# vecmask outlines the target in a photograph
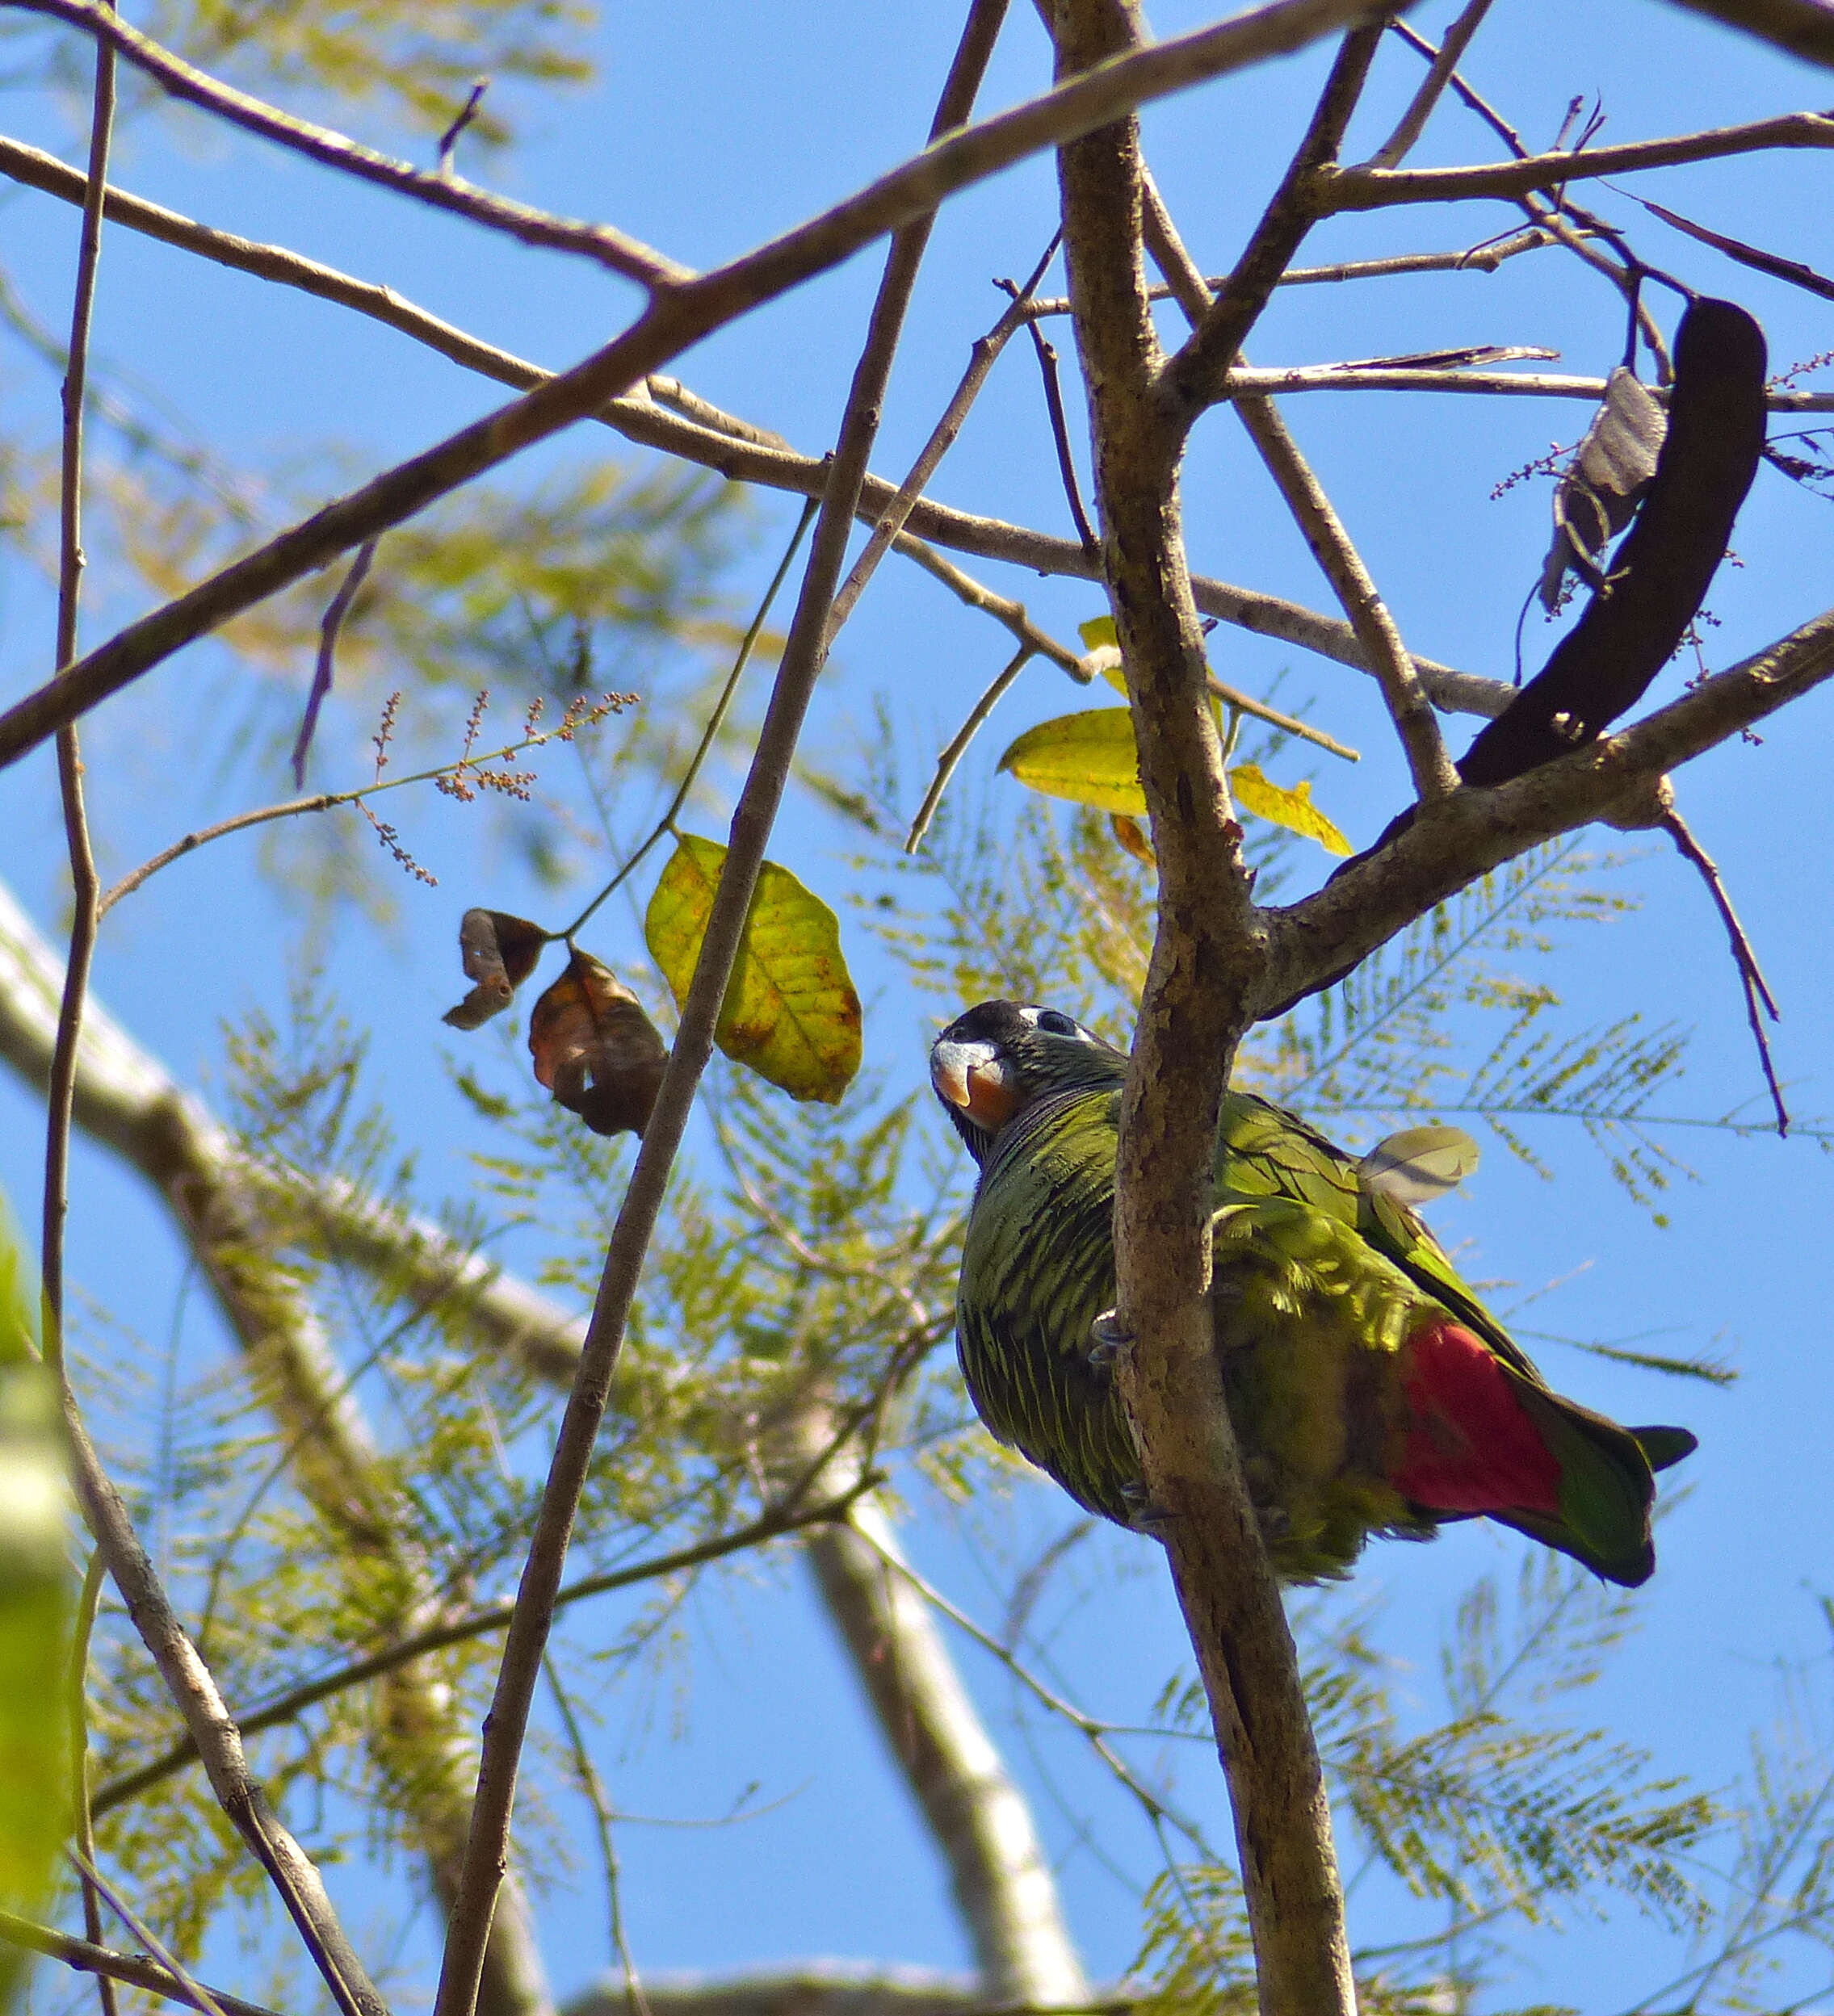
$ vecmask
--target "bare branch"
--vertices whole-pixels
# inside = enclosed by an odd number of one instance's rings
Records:
[[[22,8],[54,18],[90,34],[159,83],[169,93],[236,125],[335,169],[502,232],[531,245],[581,254],[649,289],[689,279],[690,271],[611,227],[561,219],[436,172],[423,171],[372,150],[342,134],[290,115],[202,72],[120,19],[103,0],[16,0]]]
[[[1160,373],[1160,389],[1170,409],[1186,427],[1213,398],[1278,281],[1321,211],[1313,193],[1320,173],[1335,157],[1382,36],[1383,23],[1379,21],[1347,35],[1313,114],[1308,129],[1226,285],[1198,321],[1190,338]]]
[[[1459,59],[1488,13],[1493,0],[1467,0],[1467,4],[1450,27],[1428,74],[1387,140],[1372,155],[1365,166],[1390,170],[1398,166],[1420,137]]]
[[[1236,411],[1344,609],[1381,686],[1386,704],[1406,756],[1416,795],[1422,802],[1444,795],[1457,787],[1457,773],[1444,746],[1431,704],[1395,622],[1353,542],[1271,400],[1239,399]]]
[[[204,2012],[206,2004],[177,1974],[141,1955],[117,1953],[93,1941],[76,1938],[0,1909],[0,1938],[61,1962],[73,1970],[137,1988]],[[208,1990],[210,2001],[226,2016],[273,2016],[273,2012],[221,1991]]]
[[[1516,199],[1533,192],[1559,189],[1571,182],[1775,149],[1827,149],[1834,146],[1834,115],[1799,111],[1751,124],[1660,140],[1529,157],[1521,161],[1439,170],[1321,169],[1313,177],[1311,191],[1315,215],[1374,209],[1401,204],[1461,201],[1479,197]]]
[[[1660,777],[1834,677],[1834,611],[1830,610],[1732,669],[1709,677],[1662,709],[1618,732],[1493,790],[1464,790],[1421,813],[1408,832],[1345,867],[1320,891],[1293,907],[1265,910],[1267,967],[1254,984],[1253,1006],[1257,1020],[1270,1019],[1343,974],[1406,926],[1479,876],[1551,837],[1608,815],[1625,803],[1640,803]]]
[[[1790,1118],[1763,1023],[1765,1012],[1773,1021],[1781,1021],[1781,1012],[1764,975],[1755,950],[1736,913],[1715,862],[1707,855],[1675,807],[1672,794],[1666,793],[1660,823],[1678,850],[1702,878],[1727,931],[1762,1071],[1772,1100],[1779,1138],[1787,1138]]]
[[[907,833],[903,851],[913,855],[920,845],[956,768],[980,728],[1030,661],[1032,653],[1022,646],[979,697],[961,727],[938,756],[934,777]]]
[[[1006,343],[1024,322],[1023,304],[1057,250],[1055,237],[1026,286],[1017,291],[1012,305],[987,333],[972,346],[969,363],[944,410],[834,597],[825,648],[845,624],[883,556],[907,524],[914,506],[959,434],[970,410]]]
[[[1114,1226],[1119,1325],[1135,1341],[1116,1366],[1207,1695],[1230,1791],[1264,2016],[1350,2016],[1355,2001],[1328,1813],[1290,1632],[1245,1486],[1218,1373],[1209,1300],[1209,1178],[1220,1101],[1261,957],[1260,935],[1206,685],[1202,639],[1186,572],[1176,480],[1177,459],[1192,409],[1167,397],[1141,262],[1140,222],[1146,204],[1136,122],[1129,118],[1060,152],[1060,177],[1076,334],[1091,404],[1105,570],[1123,657],[1160,871],[1157,927],[1122,1107]],[[1097,0],[1064,0],[1056,15],[1059,64],[1077,65],[1139,34],[1137,12]],[[1360,76],[1374,30],[1349,36],[1332,78]],[[1233,362],[1240,333],[1220,323],[1214,360],[1219,376]],[[1287,262],[1291,244],[1274,266],[1255,270],[1244,304]],[[1257,240],[1286,238],[1284,221]]]

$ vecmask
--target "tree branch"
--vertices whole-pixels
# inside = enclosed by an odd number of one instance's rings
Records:
[[[1834,146],[1834,115],[1799,111],[1748,124],[1665,139],[1529,157],[1520,161],[1440,170],[1321,169],[1310,185],[1315,216],[1400,205],[1461,201],[1479,197],[1513,199],[1581,180],[1773,149],[1827,149]]]
[[[1320,173],[1335,157],[1382,37],[1384,23],[1379,19],[1347,34],[1303,140],[1228,282],[1198,321],[1190,338],[1160,373],[1160,392],[1181,425],[1187,427],[1213,400],[1252,329],[1320,210],[1315,192]]]
[[[1463,54],[1488,12],[1493,0],[1467,0],[1467,5],[1450,27],[1425,78],[1390,136],[1364,166],[1381,170],[1395,170],[1417,141]]]
[[[1117,1365],[1228,1777],[1265,2016],[1348,2016],[1355,2006],[1327,1805],[1290,1633],[1243,1480],[1218,1373],[1208,1295],[1210,1171],[1220,1101],[1262,949],[1205,685],[1202,642],[1184,561],[1175,471],[1186,417],[1157,395],[1160,368],[1139,251],[1144,181],[1132,119],[1062,150],[1060,171],[1076,332],[1092,405],[1104,561],[1127,676],[1160,874],[1157,928],[1123,1105],[1114,1218],[1120,1322],[1135,1342]],[[1066,0],[1058,10],[1059,64],[1075,68],[1139,32],[1134,13],[1097,0]],[[1226,332],[1225,369],[1240,340]]]
[[[514,237],[526,244],[582,254],[649,289],[689,279],[691,271],[608,226],[563,220],[434,171],[422,171],[369,149],[342,134],[288,114],[200,71],[126,23],[101,0],[14,0],[20,8],[63,21],[111,47],[174,97],[321,163]]]
[[[1256,1020],[1270,1019],[1351,970],[1372,951],[1476,878],[1551,838],[1645,800],[1658,779],[1834,677],[1834,609],[1725,672],[1711,676],[1668,705],[1627,728],[1493,790],[1463,790],[1428,810],[1389,845],[1346,866],[1320,890],[1295,906],[1265,910],[1266,965],[1253,985],[1251,1006]]]

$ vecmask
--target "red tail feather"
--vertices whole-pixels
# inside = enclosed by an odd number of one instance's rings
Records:
[[[1400,1368],[1410,1412],[1403,1460],[1394,1469],[1393,1482],[1416,1503],[1431,1511],[1474,1513],[1521,1511],[1559,1515],[1560,1470],[1513,1390],[1500,1363],[1475,1335],[1449,1319],[1435,1319],[1416,1330],[1402,1348]]]

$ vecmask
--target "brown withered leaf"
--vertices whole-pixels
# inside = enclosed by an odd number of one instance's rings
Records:
[[[578,1115],[593,1131],[606,1136],[628,1130],[641,1136],[649,1118],[669,1051],[635,995],[597,958],[574,949],[565,971],[538,998],[531,1017],[528,1041],[536,1078],[558,1102]]]
[[[1550,613],[1559,607],[1564,576],[1570,568],[1595,589],[1600,585],[1597,567],[1605,549],[1630,521],[1654,476],[1668,421],[1662,406],[1629,368],[1619,365],[1609,375],[1605,399],[1558,486],[1554,503],[1555,535],[1543,567],[1539,598]]]
[[[475,1029],[510,1005],[516,989],[534,970],[548,935],[538,925],[516,916],[479,908],[467,909],[461,920],[460,942],[464,974],[476,983],[466,998],[443,1016],[445,1024],[464,1030]]]

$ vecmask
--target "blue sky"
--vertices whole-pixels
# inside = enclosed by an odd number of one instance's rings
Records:
[[[1710,1787],[1740,1767],[1747,1729],[1777,1712],[1779,1662],[1811,1662],[1811,1695],[1826,1704],[1831,1415],[1824,1368],[1831,1167],[1817,1146],[1675,1128],[1661,1138],[1689,1163],[1656,1224],[1625,1198],[1576,1127],[1547,1121],[1531,1137],[1551,1182],[1490,1144],[1484,1169],[1437,1222],[1503,1306],[1551,1283],[1524,1327],[1733,1360],[1742,1377],[1728,1393],[1674,1383],[1536,1343],[1554,1381],[1621,1418],[1687,1419],[1702,1436],[1631,1639],[1595,1692],[1600,1717]],[[606,1767],[622,1808],[675,1821],[720,1817],[755,1779],[761,1817],[728,1828],[629,1826],[621,1835],[631,1936],[645,1967],[723,1969],[823,1953],[959,1967],[966,1959],[936,1863],[888,1771],[799,1570],[789,1561],[695,1597],[682,1660],[645,1700],[606,1701]],[[592,90],[520,100],[528,145],[475,170],[532,203],[611,221],[696,266],[721,260],[823,207],[920,142],[957,27],[952,10],[823,4],[770,12],[711,1],[695,9],[606,7]],[[358,479],[492,409],[502,393],[388,331],[114,231],[105,250],[97,350],[232,464],[305,457],[331,439]],[[1530,400],[1304,395],[1286,410],[1416,650],[1506,677],[1515,614],[1547,541],[1546,486],[1488,496],[1509,470],[1583,430],[1584,408]],[[632,310],[632,291],[581,263],[520,249],[168,108],[138,119],[118,149],[117,179],[183,212],[340,264],[546,365],[584,355]],[[1601,94],[1611,140],[1723,124],[1814,103],[1820,77],[1655,0],[1503,0],[1466,67],[1529,137],[1547,142],[1574,94]],[[1820,694],[1680,777],[1682,808],[1726,873],[1786,1012],[1776,1050],[1798,1117],[1828,1115],[1827,704]],[[401,886],[392,933],[343,919],[329,949],[328,979],[376,1023],[375,1059],[430,1169],[456,1177],[472,1137],[442,1062],[459,904],[537,903],[515,861],[430,796],[400,819],[440,888]],[[170,872],[109,922],[97,966],[99,994],[187,1082],[220,1077],[220,1020],[283,1001],[293,916],[233,841]],[[1710,1120],[1759,1091],[1735,980],[1702,890],[1665,852],[1608,835],[1635,915],[1569,935],[1555,974],[1573,1025],[1629,1014],[1698,1031],[1670,1112]],[[1622,318],[1605,283],[1545,252],[1498,272],[1283,292],[1253,335],[1256,363],[1312,363],[1471,341],[1546,343],[1575,371],[1615,362]],[[94,723],[92,811],[108,860],[124,866],[191,824],[284,788],[266,752],[219,753],[236,705],[220,656],[204,645],[167,664]],[[1006,654],[1005,638],[894,562],[842,636],[811,724],[812,747],[841,766],[883,698],[914,780]],[[1028,269],[1052,226],[1050,167],[1031,162],[949,207],[919,287],[875,467],[900,473],[1001,303],[990,280]],[[1205,270],[1226,266],[1304,118],[1326,57],[1318,50],[1151,111],[1148,156]],[[699,392],[819,453],[833,438],[880,261],[873,251],[692,351],[674,368]],[[964,1648],[963,1666],[1034,1793],[1092,1973],[1110,1979],[1131,1958],[1138,1917],[1104,1858],[1137,1877],[1153,1867],[1144,1829],[1060,1731],[1018,1729],[1008,1683]],[[1144,1545],[1104,1534],[1065,1575],[1051,1653],[1081,1700],[1138,1718],[1183,1656],[1170,1598]],[[1763,471],[1712,596],[1711,662],[1726,664],[1826,604],[1830,508]],[[1324,607],[1328,594],[1226,413],[1198,430],[1184,484],[1192,560],[1204,571]],[[1227,630],[1212,640],[1221,677],[1280,692],[1366,753],[1358,768],[1320,767],[1314,789],[1359,846],[1403,801],[1406,777],[1368,681]],[[1066,531],[1030,358],[1014,346],[934,488],[947,502]],[[169,1320],[179,1259],[138,1186],[86,1149],[78,1159],[72,1248],[85,1287],[157,1337]],[[1826,156],[1807,153],[1677,170],[1662,199],[1819,268],[1834,270]],[[1474,1574],[1513,1574],[1521,1542],[1472,1527],[1424,1549],[1374,1549],[1347,1600],[1380,1593],[1383,1641],[1429,1683],[1438,1631]],[[1671,1947],[1622,1906],[1608,1924],[1529,1935],[1534,1970],[1509,1994],[1616,2009],[1660,1984]],[[1043,1488],[909,1536],[919,1561],[972,1608],[1064,1522],[1068,1507]],[[1761,316],[1776,367],[1831,347],[1827,307],[1660,229],[1615,194],[1597,201],[1651,256]],[[66,316],[74,213],[24,191],[0,203],[5,266],[30,307],[53,326]],[[61,906],[52,769],[43,755],[7,775],[7,878],[48,924]],[[1333,220],[1308,243],[1307,262],[1467,245],[1514,215],[1493,205]],[[959,1004],[915,999],[862,947],[868,1066],[914,1083],[926,1031]],[[36,685],[49,659],[49,606],[37,580],[15,563],[0,573],[0,697]],[[605,1964],[602,1912],[585,1860],[543,1909],[549,1967],[564,1992]],[[841,836],[815,807],[794,801],[772,852],[833,899],[847,884]],[[1010,734],[1083,701],[1046,666],[1030,670],[971,759],[963,788],[978,790]],[[794,516],[786,500],[755,497],[729,585],[736,609],[762,585]],[[31,1103],[0,1082],[0,1179],[29,1217],[38,1151]],[[1043,38],[1016,7],[981,100],[991,110],[1041,87]],[[1066,637],[1101,605],[1089,586],[1014,576],[976,568]],[[0,425],[48,428],[55,388],[15,346],[0,352]],[[1418,76],[1413,57],[1391,48],[1347,152],[1374,145]],[[1415,157],[1420,165],[1492,157],[1482,129],[1445,106]],[[361,775],[371,718],[332,709],[321,753],[329,779]],[[44,145],[68,145],[69,106],[9,93],[6,129]],[[523,459],[527,478],[619,448],[606,438],[552,443]],[[1184,1796],[1224,1834],[1220,1788],[1195,1753]],[[98,580],[90,639],[136,605]],[[1370,1938],[1406,1910],[1384,1897],[1355,1929]],[[426,158],[424,140],[356,124],[365,138]],[[1153,10],[1162,36],[1204,18],[1183,4]]]

